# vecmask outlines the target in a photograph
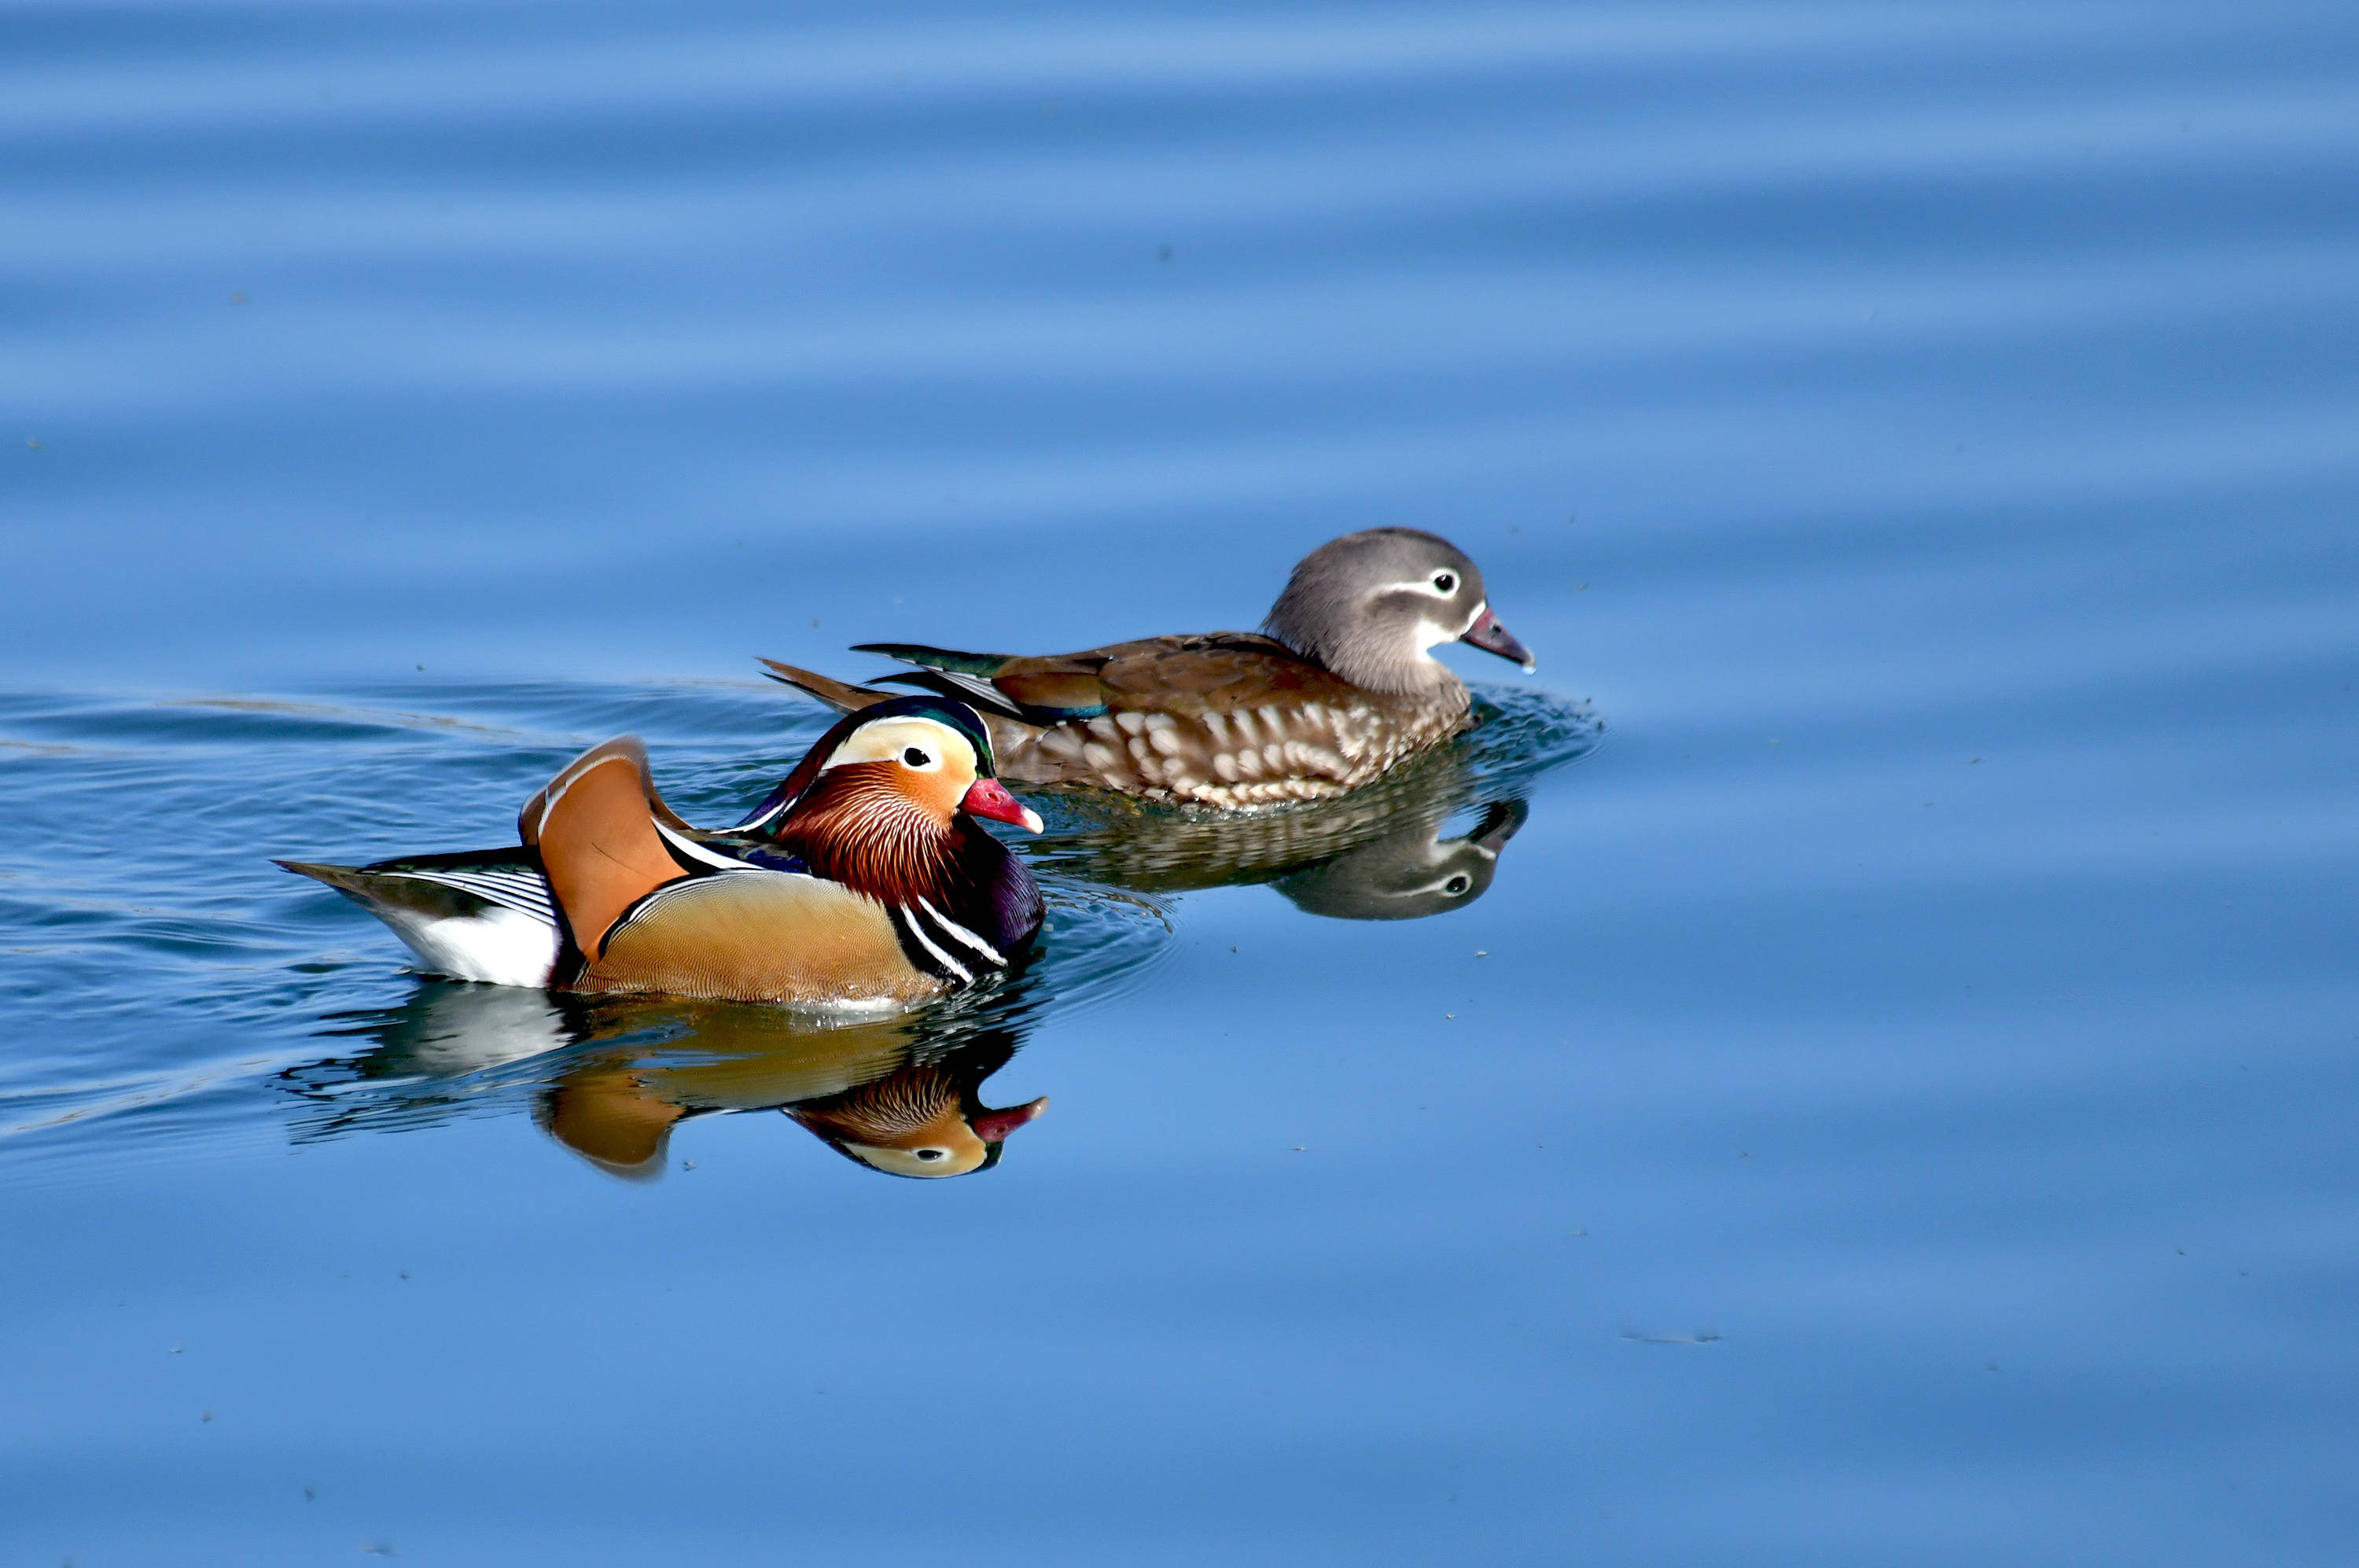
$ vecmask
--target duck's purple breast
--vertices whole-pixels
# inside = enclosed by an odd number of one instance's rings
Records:
[[[951,906],[954,917],[1010,958],[1030,944],[1045,918],[1045,902],[1037,882],[1023,861],[984,830],[973,829],[973,844],[962,859],[969,873],[968,886]]]

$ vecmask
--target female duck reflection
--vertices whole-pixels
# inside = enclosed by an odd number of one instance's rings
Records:
[[[1521,695],[1509,705],[1484,706],[1483,726],[1456,743],[1399,767],[1378,782],[1339,799],[1256,815],[1203,815],[1145,809],[1103,795],[1052,797],[1064,828],[1040,842],[1033,861],[1046,871],[1153,896],[1228,885],[1267,884],[1308,913],[1343,920],[1408,920],[1446,912],[1475,901],[1492,886],[1502,852],[1529,815],[1524,797],[1538,776],[1593,749],[1600,729],[1586,712]]]
[[[373,1041],[364,1052],[289,1071],[282,1082],[325,1111],[298,1129],[298,1138],[326,1138],[352,1130],[417,1126],[521,1092],[530,1094],[537,1122],[561,1144],[608,1173],[643,1180],[661,1173],[671,1128],[698,1115],[776,1109],[855,1162],[886,1174],[920,1178],[964,1175],[996,1164],[1006,1138],[1047,1109],[1046,1096],[1004,1109],[984,1105],[979,1086],[1017,1051],[1025,1010],[1004,992],[913,1014],[845,1023],[749,1004],[582,997],[501,987],[427,981],[407,1003],[336,1031]]]

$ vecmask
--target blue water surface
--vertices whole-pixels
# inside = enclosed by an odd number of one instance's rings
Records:
[[[885,1563],[2338,1564],[2359,1540],[2359,14],[2332,4],[1288,5],[0,3],[0,1563]],[[832,1033],[756,1009],[570,1004],[427,979],[366,913],[269,865],[506,843],[517,805],[582,746],[630,730],[692,820],[742,812],[825,727],[752,656],[858,676],[867,639],[1038,650],[1257,623],[1296,557],[1334,533],[1385,523],[1438,529],[1472,553],[1538,675],[1454,648],[1490,722],[1356,806],[1220,825],[1043,795],[1051,924],[1038,959],[1008,983],[902,1026]],[[791,1111],[897,1072],[1045,1111],[971,1178],[897,1181],[842,1158]]]

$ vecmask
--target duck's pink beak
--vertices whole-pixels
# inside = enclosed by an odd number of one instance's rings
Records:
[[[961,801],[960,810],[973,815],[1018,825],[1034,833],[1042,833],[1044,824],[1038,815],[1020,803],[995,779],[976,779]]]
[[[1460,640],[1519,664],[1527,674],[1536,670],[1536,662],[1530,653],[1498,620],[1486,604],[1471,626],[1462,636]]]
[[[1048,1108],[1049,1099],[1044,1095],[1026,1105],[999,1110],[986,1110],[972,1118],[969,1125],[977,1137],[985,1143],[999,1143],[1016,1128],[1036,1118]]]

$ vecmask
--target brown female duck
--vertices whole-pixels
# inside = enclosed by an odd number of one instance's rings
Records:
[[[1420,530],[1386,527],[1332,539],[1299,562],[1258,634],[1233,632],[1154,637],[1052,657],[973,654],[898,643],[858,646],[921,668],[882,680],[923,687],[974,703],[990,727],[1004,777],[1024,783],[1082,783],[1144,797],[1232,807],[1332,797],[1369,783],[1395,763],[1453,735],[1468,722],[1469,692],[1430,649],[1460,640],[1533,669],[1532,656],[1492,614],[1479,568],[1447,540]],[[879,701],[878,692],[766,659],[777,677],[848,713]]]

